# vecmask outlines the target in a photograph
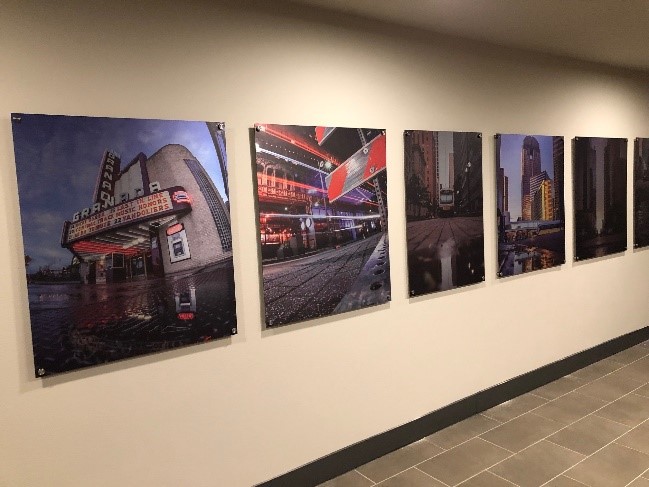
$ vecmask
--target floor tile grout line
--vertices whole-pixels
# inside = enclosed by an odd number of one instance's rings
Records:
[[[484,438],[480,437],[477,438],[479,438],[483,441],[495,446],[506,451],[510,453],[515,454],[516,452],[497,444]]]
[[[520,487],[520,485],[514,482],[499,475],[493,472],[491,472],[487,470],[488,473],[502,479],[503,480],[517,487]]]
[[[484,470],[488,470],[499,464],[520,453],[543,441],[557,433],[571,426],[585,418],[592,415],[596,412],[603,408],[608,406],[610,404],[616,401],[611,401],[611,402],[592,412],[570,423],[556,431],[544,437],[522,449],[510,456],[505,458],[498,462],[492,465]],[[566,472],[578,464],[584,461],[588,458],[596,453],[600,450],[624,435],[620,435],[612,441],[606,445],[594,452],[590,455],[586,456],[578,462],[573,465],[568,469],[562,472],[558,475],[552,478],[542,485],[544,485]],[[618,398],[619,399],[628,395],[634,391],[631,391],[626,394]],[[638,387],[644,387],[640,386]],[[562,445],[557,445],[560,446]],[[468,477],[471,478],[473,477]]]
[[[573,478],[568,476],[569,475],[562,474],[559,476],[565,476],[565,477],[570,479],[578,483],[587,487],[591,487],[591,486]],[[549,481],[553,480],[555,479],[552,479]],[[556,476],[555,478],[557,478]]]
[[[628,487],[643,476],[645,472],[643,472],[638,476],[625,485],[624,487]]]
[[[649,457],[649,454],[647,453],[632,447],[619,443],[618,444],[616,439],[615,441],[615,444],[626,449],[634,451],[643,455]]]
[[[615,438],[611,441],[589,455],[586,456],[578,462],[573,465],[556,476],[550,479],[539,487],[541,487],[545,485],[561,475],[565,475],[565,473],[596,454],[600,451],[614,443],[620,438],[628,433],[628,431],[620,435]],[[648,418],[638,425],[643,424],[649,420]],[[622,444],[618,446],[623,446]],[[571,480],[576,480],[575,478]]]
[[[415,466],[414,468],[429,477],[439,482],[445,486],[450,487],[449,484],[448,484],[433,476]]]
[[[503,421],[500,420],[496,418],[489,417],[484,414],[483,415],[484,411],[477,413],[477,415],[482,416],[487,419],[498,422],[498,423],[503,424]]]
[[[607,403],[599,408],[586,415],[585,415],[570,423],[558,430],[522,449],[485,469],[466,479],[463,482],[478,475],[483,472],[488,471],[490,473],[494,473],[488,470],[492,468],[496,465],[500,464],[519,453],[526,450],[531,447],[552,436],[560,431],[569,427],[589,416],[594,415],[599,418],[600,417],[593,414],[618,400],[631,394],[636,390],[642,388],[647,384],[643,384],[634,389],[611,401],[599,398],[592,398],[601,400]],[[535,410],[540,408],[546,405],[563,397],[564,396],[576,391],[581,388],[587,385],[610,375],[621,370],[626,367],[637,361],[646,358],[644,357],[640,358],[635,361],[625,365],[597,379],[592,380],[587,382],[581,386],[557,397],[553,399],[547,399],[540,396],[536,396],[546,400],[546,402],[532,409],[528,410],[528,411],[505,422],[501,426],[510,422],[528,413],[532,413],[536,416],[541,417],[540,415],[533,413]],[[475,438],[479,438],[489,443],[492,443],[485,439],[480,436],[485,434],[495,428],[491,428],[491,429],[484,432],[477,436],[463,442],[446,451],[449,451],[458,446],[471,440]],[[572,468],[578,464],[582,462],[599,451],[599,449],[590,455],[586,456],[578,462],[569,468]],[[624,433],[611,442],[611,443],[618,439],[622,436],[632,430],[629,430]],[[493,444],[508,451],[510,450],[498,445]],[[570,469],[565,470],[565,471],[558,475],[559,476]],[[558,476],[556,476],[551,479],[547,481],[551,481]],[[581,394],[589,397],[593,397],[586,394]],[[552,421],[554,421],[544,417],[542,418]],[[601,447],[603,448],[609,445],[608,444]],[[562,447],[560,444],[556,446]],[[529,394],[535,395],[530,392]],[[609,419],[607,418],[600,418],[603,419]],[[565,377],[571,374],[567,374]],[[629,425],[623,425],[627,427]],[[541,485],[547,484],[547,482],[544,484]],[[554,444],[554,442],[550,442]]]
[[[601,419],[605,419],[611,422],[615,423],[619,425],[625,426],[632,429],[636,428],[628,425],[612,419],[601,416],[597,414],[593,414],[594,416],[599,418]]]
[[[535,396],[545,400],[546,402],[521,414],[503,422],[495,418],[490,417],[484,414],[483,415],[484,411],[475,414],[480,415],[487,417],[489,419],[494,420],[501,423],[489,429],[462,442],[450,448],[446,449],[428,439],[428,437],[433,435],[429,435],[421,439],[427,440],[430,443],[442,449],[443,451],[409,467],[388,478],[381,480],[381,482],[400,474],[411,468],[415,467],[416,468],[423,463],[436,457],[445,452],[450,451],[474,439],[478,438],[486,442],[503,449],[507,451],[511,451],[510,450],[482,438],[481,436],[493,430],[525,415],[525,414],[532,413],[536,410],[569,394],[578,390],[585,386],[604,378],[629,366],[638,361],[642,360],[648,356],[648,355],[640,358],[608,373],[596,379],[590,381],[586,381],[586,383],[574,389],[552,399],[548,399],[541,396],[535,394],[531,391],[527,393]],[[564,429],[587,417],[587,416],[594,415],[594,413],[607,406],[618,400],[631,394],[636,390],[644,387],[647,383],[641,385],[629,392],[623,395],[612,401],[609,401],[604,405],[600,408],[586,415],[571,423],[543,438],[535,442],[523,449],[513,453],[509,456],[493,465],[481,471],[476,474],[477,475],[500,463],[501,463],[515,455],[546,439]],[[537,414],[533,414],[536,416],[541,417],[550,421],[559,422],[544,417]],[[572,374],[565,374],[567,375],[555,380],[559,380],[568,376],[572,376]],[[371,479],[370,479],[361,473],[362,476],[372,482],[375,482]],[[580,463],[589,457],[587,457],[577,462]],[[475,477],[474,476],[467,478],[463,482],[469,479]],[[593,398],[605,401],[607,400],[599,398]],[[589,397],[593,397],[586,394],[581,394]],[[604,360],[610,358],[609,356],[605,358],[601,360]],[[577,376],[576,379],[582,381]],[[512,400],[522,396],[522,395],[512,399]],[[430,477],[434,478],[439,481],[439,480],[432,476]],[[619,362],[615,362],[617,363],[623,365]],[[607,418],[600,418],[603,419],[609,419]],[[454,426],[453,424],[448,427]],[[592,363],[588,366],[593,365]],[[454,424],[459,424],[458,422]],[[623,426],[628,426],[627,424]],[[556,446],[561,446],[560,444]],[[601,416],[597,416],[598,418]],[[555,444],[554,442],[551,443]],[[358,471],[357,469],[354,470]],[[597,363],[599,362],[594,362]],[[582,369],[577,369],[580,370]],[[542,387],[544,386],[539,386]],[[469,418],[464,418],[467,419]],[[620,424],[622,423],[617,423]],[[444,430],[439,430],[442,431]],[[422,469],[417,469],[420,470]],[[491,473],[493,472],[488,472]]]
[[[374,481],[357,470],[359,469],[354,469],[357,473],[371,482],[373,482],[373,484],[374,486],[377,482]]]
[[[548,438],[547,438],[543,441],[546,441],[551,443],[559,447],[574,453],[576,453],[585,457],[589,456],[581,452],[579,452],[563,445],[561,445],[552,440]]]
[[[403,473],[408,470],[415,467],[418,471],[422,469],[416,468],[423,463],[436,457],[449,450],[444,450],[422,461],[408,467],[380,481],[374,484],[378,484]],[[446,485],[448,485],[427,473],[422,471],[422,472]],[[373,480],[369,478],[362,474],[361,474],[370,481],[374,482]]]

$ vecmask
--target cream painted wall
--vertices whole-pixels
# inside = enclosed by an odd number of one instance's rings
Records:
[[[624,255],[578,264],[502,281],[495,279],[494,132],[540,133],[566,136],[566,181],[571,178],[570,139],[575,136],[649,137],[649,76],[424,34],[357,19],[346,20],[277,3],[231,3],[135,2],[118,7],[116,3],[3,1],[0,18],[0,201],[0,271],[5,277],[0,302],[5,318],[0,328],[0,486],[245,486],[264,481],[345,446],[404,423],[489,386],[649,324],[647,267],[649,251],[627,251]],[[32,357],[10,116],[14,112],[225,121],[227,125],[239,324],[239,335],[227,340],[130,360],[41,380],[32,378]],[[393,301],[379,308],[262,332],[249,128],[256,122],[386,127],[388,133],[388,165]],[[486,282],[470,288],[409,300],[407,294],[402,156],[403,129],[474,130],[484,132]],[[567,255],[573,254],[572,229],[567,229]],[[567,197],[566,215],[572,215],[572,199]]]

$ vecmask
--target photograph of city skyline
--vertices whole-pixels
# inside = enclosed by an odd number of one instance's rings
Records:
[[[496,134],[496,194],[498,245],[498,277],[506,277],[553,267],[565,263],[565,240],[564,187],[564,138],[559,136],[512,134]]]
[[[649,246],[649,138],[639,138],[635,140],[634,161],[634,177],[633,181],[634,195],[634,246],[639,248]]]
[[[482,141],[480,133],[412,130],[404,132],[404,159],[406,204],[408,271],[410,296],[416,296],[474,284],[484,280],[484,242],[482,164]]]
[[[627,140],[622,138],[576,137],[574,141],[573,171],[575,228],[575,259],[581,260],[604,256],[625,251],[627,240],[626,201]]]
[[[24,248],[25,266],[36,377],[40,377],[229,336],[237,331],[224,124],[209,122],[129,119],[52,115],[12,114],[13,135]]]
[[[390,300],[390,284],[387,219],[386,135],[382,129],[262,124],[255,124],[255,137],[259,238],[262,261],[263,294],[266,326],[277,326],[345,312],[385,303]]]

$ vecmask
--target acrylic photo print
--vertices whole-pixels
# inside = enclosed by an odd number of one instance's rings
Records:
[[[229,336],[237,332],[224,124],[220,123],[20,114],[12,114],[12,122],[25,256],[25,266],[33,344],[35,375],[39,377]]]
[[[261,251],[265,326],[277,326],[379,305],[390,300],[390,285],[387,221],[386,136],[382,129],[260,124],[255,124],[255,138],[259,239]]]
[[[481,133],[411,130],[404,132],[404,156],[407,233],[408,272],[410,296],[416,296],[474,284],[484,280],[484,238],[483,215],[482,152]]]
[[[560,136],[505,134],[496,134],[496,194],[498,250],[497,277],[506,277],[553,267],[565,263],[565,226],[563,181],[564,177],[564,139]]]
[[[575,137],[574,142],[573,169],[575,234],[575,260],[582,260],[604,256],[625,251],[627,239],[626,204],[627,150],[627,138]]]
[[[634,177],[633,181],[634,201],[634,247],[638,248],[649,246],[649,138],[639,138],[635,140],[634,161]]]

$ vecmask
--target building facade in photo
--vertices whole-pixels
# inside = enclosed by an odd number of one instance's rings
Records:
[[[113,151],[106,150],[101,162],[93,199],[90,206],[75,213],[70,221],[64,222],[61,242],[62,246],[69,249],[80,261],[80,275],[84,283],[118,282],[132,279],[166,275],[181,272],[189,272],[232,258],[232,241],[229,209],[218,190],[201,164],[188,149],[181,145],[171,144],[163,147],[149,157],[141,153],[122,169],[120,156]]]

